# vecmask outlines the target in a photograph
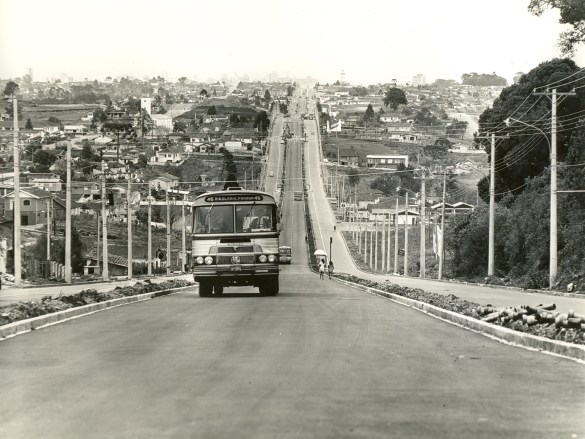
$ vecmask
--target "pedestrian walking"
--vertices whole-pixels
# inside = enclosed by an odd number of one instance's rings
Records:
[[[318,267],[320,279],[323,279],[324,277],[325,266],[323,261],[321,260],[319,263]]]
[[[333,260],[330,260],[328,266],[328,271],[329,279],[331,279],[332,274],[334,270],[334,265],[332,261]]]

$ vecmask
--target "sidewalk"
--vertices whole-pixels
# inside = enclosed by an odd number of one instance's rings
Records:
[[[63,283],[59,284],[51,283],[47,285],[15,287],[3,284],[0,293],[0,306],[7,305],[23,301],[36,301],[47,295],[54,296],[75,294],[86,289],[94,289],[100,292],[110,291],[116,288],[130,285],[148,280],[154,283],[158,283],[174,279],[193,280],[193,274],[187,274],[166,276],[162,275],[150,278],[145,277],[135,278],[131,280],[124,279],[118,280],[112,280],[108,282],[99,281],[95,282],[83,282],[68,284]]]

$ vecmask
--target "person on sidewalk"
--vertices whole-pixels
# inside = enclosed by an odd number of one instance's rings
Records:
[[[318,267],[320,279],[322,279],[324,278],[324,274],[325,266],[323,261],[321,260],[319,263]]]
[[[329,279],[331,279],[332,274],[334,270],[334,265],[332,261],[333,260],[330,260],[328,266],[328,271]]]

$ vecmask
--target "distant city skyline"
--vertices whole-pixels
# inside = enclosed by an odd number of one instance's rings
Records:
[[[211,4],[180,0],[169,0],[165,3],[103,0],[98,5],[70,0],[41,1],[0,0],[0,79],[22,77],[30,67],[37,81],[64,77],[104,81],[106,77],[130,76],[140,78],[158,76],[174,79],[182,76],[200,81],[247,77],[251,80],[289,77],[300,78],[309,76],[324,84],[340,80],[342,70],[348,83],[365,85],[390,82],[396,78],[399,84],[410,83],[416,75],[423,75],[429,84],[438,79],[451,79],[460,82],[463,73],[496,73],[511,83],[516,72],[528,72],[540,63],[561,55],[556,45],[559,33],[566,28],[558,24],[558,13],[553,9],[536,18],[527,11],[529,0],[477,2],[454,0],[413,2],[400,0],[364,6],[349,3],[297,0],[294,8],[284,9],[273,1],[261,0],[243,3],[233,0],[225,0],[220,7]],[[573,59],[581,67],[585,66],[585,50],[581,47]]]

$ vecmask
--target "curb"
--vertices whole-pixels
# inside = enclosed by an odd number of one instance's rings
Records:
[[[517,346],[552,354],[585,363],[585,345],[578,345],[524,333],[488,323],[425,303],[397,295],[336,278],[336,281],[372,294],[384,297],[406,306],[416,309],[448,322],[497,339],[511,344]]]
[[[177,293],[183,291],[181,290],[196,288],[196,285],[158,291],[138,295],[119,298],[97,303],[86,305],[27,319],[17,321],[0,327],[0,341],[5,339],[48,326],[107,309],[125,305],[136,302],[148,300],[164,295]]]

